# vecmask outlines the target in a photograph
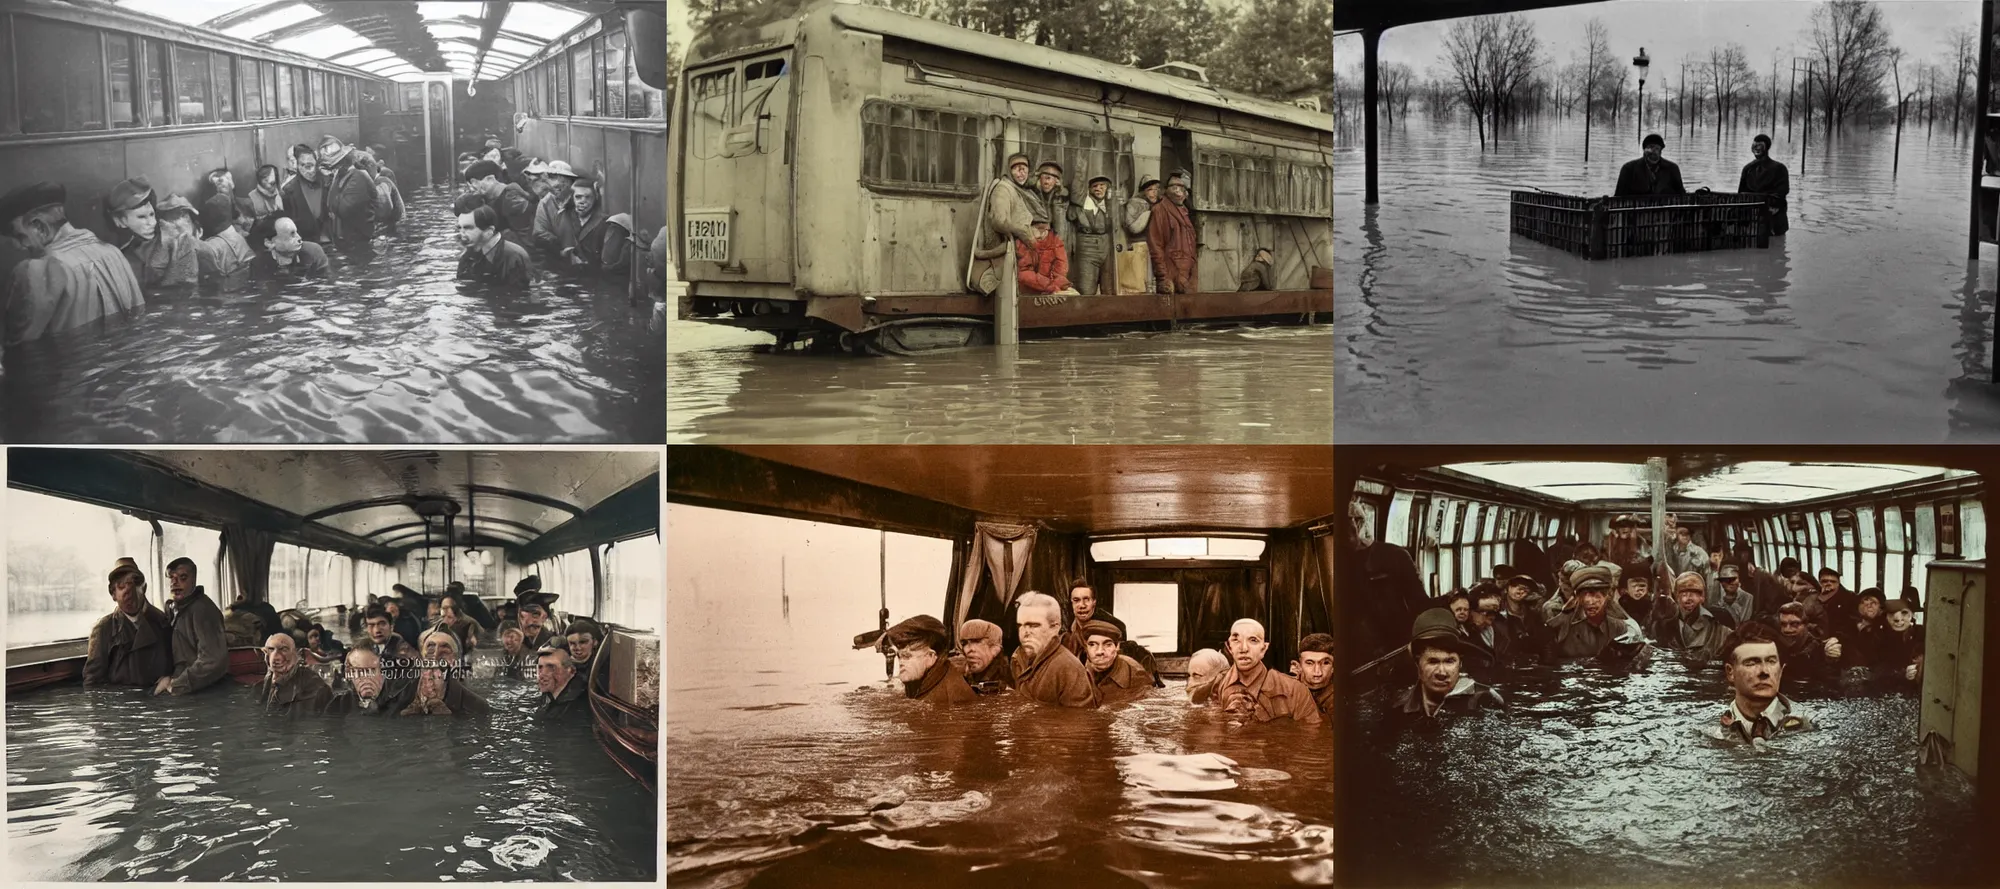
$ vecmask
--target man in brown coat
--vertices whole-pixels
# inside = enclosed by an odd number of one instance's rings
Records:
[[[1323,717],[1331,721],[1334,689],[1333,677],[1332,636],[1325,633],[1314,633],[1303,638],[1299,645],[1300,679],[1312,693]]]
[[[91,630],[83,674],[84,685],[110,684],[148,687],[169,674],[173,666],[170,644],[171,630],[163,613],[145,600],[146,583],[143,574],[136,566],[121,564],[109,575],[109,592],[116,605],[115,611],[101,619]]]
[[[1018,691],[1039,702],[1067,707],[1094,708],[1100,704],[1095,685],[1081,662],[1061,644],[1061,608],[1054,598],[1038,592],[1028,592],[1020,597],[1017,612],[1017,627],[1021,645],[1012,658]]]
[[[289,634],[280,632],[270,635],[262,649],[267,662],[267,675],[257,687],[257,698],[268,712],[321,714],[333,696],[329,686],[312,670],[304,667],[294,639]]]
[[[1301,723],[1317,724],[1322,721],[1314,696],[1300,680],[1267,668],[1262,660],[1269,646],[1263,626],[1254,619],[1240,619],[1232,625],[1226,646],[1233,665],[1217,682],[1211,701],[1212,705],[1221,707],[1227,712],[1259,723],[1288,718]]]
[[[965,622],[961,627],[958,636],[963,663],[959,664],[967,682],[978,694],[996,694],[1015,685],[1010,659],[1001,655],[1005,637],[1000,626],[985,620],[973,619]]]
[[[1142,695],[1153,686],[1151,674],[1134,659],[1119,652],[1124,634],[1119,627],[1107,621],[1093,619],[1083,623],[1078,630],[1086,637],[1087,651],[1087,665],[1102,702],[1115,702],[1128,700]]]
[[[885,641],[895,652],[897,677],[903,684],[906,697],[935,705],[950,705],[971,702],[978,697],[964,677],[959,667],[944,656],[946,636],[944,625],[936,618],[929,615],[918,615],[889,628],[884,634]]]
[[[167,570],[172,600],[169,614],[172,630],[173,672],[154,683],[153,693],[190,694],[214,684],[226,674],[228,658],[221,611],[195,582],[197,575],[195,562],[182,556],[169,563]]]
[[[1153,205],[1147,233],[1147,240],[1158,283],[1158,292],[1163,294],[1192,293],[1197,289],[1196,253],[1197,249],[1195,228],[1185,204],[1187,197],[1187,187],[1177,180],[1167,187],[1167,199]]]

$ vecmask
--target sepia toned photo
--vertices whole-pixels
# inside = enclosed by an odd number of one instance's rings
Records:
[[[911,881],[958,886],[1334,886],[1332,562],[1335,544],[1332,448],[1180,446],[669,446],[667,492],[668,606],[667,869],[672,886],[859,887]]]
[[[0,440],[17,443],[658,443],[664,441],[666,79],[660,2],[485,2],[388,0],[301,3],[272,0],[3,0],[0,24],[0,244]]]
[[[1530,0],[1484,3],[1355,1],[1336,8],[1335,170],[1336,370],[1341,442],[1906,443],[1990,442],[2000,438],[1992,314],[2000,190],[1993,5],[1989,2]]]
[[[669,0],[668,41],[679,97],[669,120],[668,175],[676,232],[668,342],[672,443],[1323,443],[1331,440],[1332,156],[1330,2],[982,3],[941,0],[800,3],[796,0]]]
[[[6,871],[14,882],[179,881],[516,881],[659,885],[658,753],[664,589],[659,450],[361,451],[51,449],[15,446],[7,453],[5,763],[7,820]]]

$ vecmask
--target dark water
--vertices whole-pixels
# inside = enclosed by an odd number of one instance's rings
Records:
[[[1343,871],[1364,884],[1581,885],[1930,885],[1972,879],[1986,827],[1973,822],[1971,792],[1962,779],[1917,762],[1917,698],[1907,695],[1865,696],[1857,686],[1786,687],[1787,696],[1810,708],[1819,730],[1780,736],[1762,751],[1705,737],[1730,700],[1718,665],[1694,675],[1670,656],[1633,675],[1577,665],[1519,671],[1496,685],[1511,706],[1506,715],[1457,721],[1439,732],[1384,733],[1378,721],[1381,694],[1369,694],[1355,709],[1346,788],[1355,794],[1347,815],[1361,834],[1347,838]]]
[[[654,323],[651,300],[632,307],[623,280],[542,273],[529,293],[507,293],[453,280],[460,253],[447,191],[414,189],[397,235],[374,240],[375,256],[360,261],[331,250],[332,276],[322,282],[255,282],[237,292],[149,294],[146,311],[132,321],[8,349],[5,393],[7,440],[18,443],[569,442],[660,442],[664,433],[663,333]]]
[[[744,682],[703,683],[678,673],[668,721],[668,872],[675,887],[762,885],[840,886],[900,883],[957,886],[983,877],[995,885],[1224,886],[1332,885],[1332,738],[1326,726],[1229,726],[1210,708],[1190,708],[1178,683],[1124,707],[1097,711],[1063,710],[1004,695],[943,712],[908,701],[882,683],[813,682],[797,671],[762,670]],[[1147,754],[1221,754],[1236,763],[1233,776],[1222,763],[1181,760],[1178,771],[1163,761],[1119,758]]]
[[[1803,164],[1799,141],[1777,128],[1772,155],[1792,169],[1791,232],[1767,248],[1591,262],[1509,233],[1509,190],[1535,188],[1590,196],[1611,192],[1619,165],[1632,158],[1629,118],[1614,137],[1598,126],[1589,163],[1583,163],[1581,120],[1529,121],[1482,155],[1470,124],[1415,117],[1384,129],[1378,206],[1363,206],[1363,153],[1358,146],[1335,150],[1336,390],[1342,442],[1536,442],[1790,442],[1825,438],[1862,444],[2000,439],[2000,395],[1988,378],[1995,252],[1967,262],[1969,144],[1940,127],[1928,139],[1921,128],[1906,128],[1897,162],[1893,131],[1857,129],[1814,141]],[[1668,158],[1681,165],[1686,185],[1733,192],[1756,128],[1728,131],[1666,132]]]
[[[1326,443],[1332,434],[1333,327],[1327,325],[1207,330],[1029,341],[1015,349],[984,347],[916,358],[861,358],[843,355],[767,354],[756,347],[772,338],[694,322],[668,323],[671,442],[870,443]]]
[[[247,686],[212,689],[186,698],[152,698],[139,689],[63,687],[10,697],[6,709],[9,860],[16,879],[41,881],[257,879],[432,882],[440,880],[658,880],[656,799],[617,768],[592,740],[588,726],[544,727],[527,719],[535,692],[532,681],[476,679],[469,682],[495,709],[484,718],[339,718],[264,716]]]

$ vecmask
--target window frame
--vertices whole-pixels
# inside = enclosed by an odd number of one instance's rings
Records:
[[[986,166],[983,155],[987,141],[983,115],[923,104],[890,101],[886,99],[867,99],[860,108],[862,136],[858,182],[869,191],[883,194],[916,195],[957,199],[976,197],[986,181],[981,172]],[[969,165],[961,164],[958,168],[970,177],[965,183],[938,184],[868,175],[870,126],[894,127],[893,117],[878,124],[869,122],[870,111],[877,108],[902,109],[909,111],[914,122],[918,113],[931,113],[969,120],[975,129],[969,136],[972,142],[974,154]],[[731,92],[732,120],[735,106],[747,88],[744,63],[740,61],[733,66],[735,88]],[[878,169],[886,175],[886,154]],[[962,131],[953,134],[954,138],[968,138]],[[941,136],[945,131],[940,129],[932,132]],[[916,131],[916,126],[912,125],[906,128]]]
[[[53,95],[56,113],[55,129],[27,131],[28,118],[12,100],[28,88],[18,77],[21,66],[18,48],[13,42],[20,25],[10,24],[7,33],[9,54],[4,64],[10,68],[8,79],[10,87],[8,106],[18,116],[15,128],[25,136],[56,136],[85,133],[112,132],[109,91],[109,69],[103,29],[63,21],[27,16],[9,16],[33,23],[33,27],[48,29],[52,32],[71,32],[77,46],[94,47],[96,52],[95,73],[98,79],[93,100],[97,106],[96,115],[99,119],[96,126],[73,126],[69,90],[58,90]]]

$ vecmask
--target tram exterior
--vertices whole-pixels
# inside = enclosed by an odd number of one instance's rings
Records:
[[[868,6],[831,4],[761,31],[760,41],[689,61],[671,125],[670,221],[676,228],[675,255],[690,291],[680,304],[680,317],[778,333],[863,332],[903,318],[990,318],[993,300],[964,287],[982,193],[1014,150],[1062,162],[1071,194],[1082,194],[1091,175],[1110,176],[1114,208],[1133,193],[1141,177],[1192,172],[1200,236],[1198,294],[1020,300],[1023,329],[1208,318],[1309,317],[1331,313],[1331,118],[1309,110],[1225,92],[1186,79],[1133,69]],[[1235,279],[1259,245],[1273,249],[1276,291],[1237,293]]]

